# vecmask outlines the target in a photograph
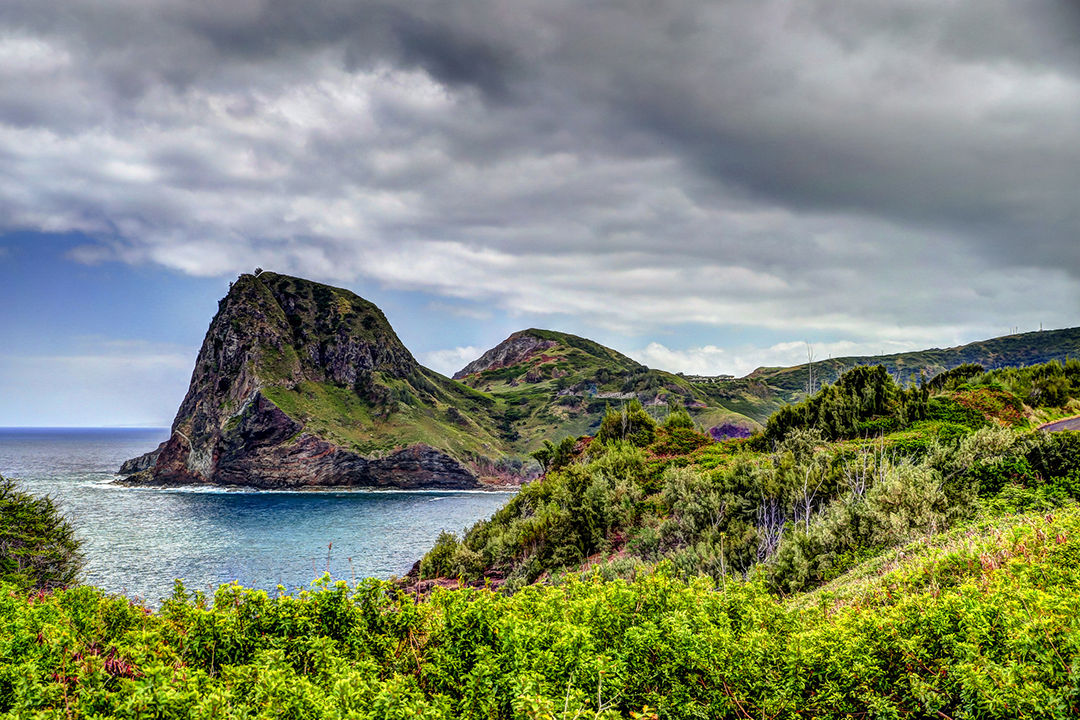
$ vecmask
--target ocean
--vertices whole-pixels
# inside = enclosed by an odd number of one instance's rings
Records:
[[[168,437],[168,429],[56,429],[0,428],[0,475],[18,480],[21,488],[36,494],[51,496],[77,530],[86,559],[82,580],[112,593],[120,593],[154,604],[171,594],[175,579],[182,579],[187,589],[212,592],[219,584],[233,582],[274,592],[280,584],[292,592],[326,573],[351,583],[362,578],[402,575],[429,549],[443,529],[459,533],[477,520],[490,516],[510,499],[512,492],[351,490],[347,491],[262,491],[210,488],[125,488],[111,483],[121,462],[151,449]]]

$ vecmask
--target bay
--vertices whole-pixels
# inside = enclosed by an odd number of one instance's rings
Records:
[[[403,574],[430,548],[442,530],[457,532],[492,514],[509,500],[513,492],[349,490],[323,491],[262,491],[214,488],[125,488],[111,483],[121,462],[153,448],[168,436],[168,429],[66,429],[0,428],[0,475],[17,480],[20,487],[35,494],[51,496],[75,527],[87,559],[82,580],[112,593],[122,593],[154,604],[171,593],[174,579],[182,579],[189,590],[213,591],[219,584],[233,582],[274,592],[279,585],[292,592],[325,573],[351,583],[367,576],[383,578]]]

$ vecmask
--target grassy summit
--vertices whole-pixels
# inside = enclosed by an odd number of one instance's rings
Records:
[[[656,416],[666,415],[670,405],[685,406],[704,427],[727,425],[744,428],[747,434],[780,403],[763,399],[771,393],[763,386],[756,388],[735,381],[722,388],[694,382],[675,374],[649,368],[610,348],[574,335],[547,330],[531,329],[518,332],[454,375],[464,383],[496,398],[502,410],[504,435],[520,449],[533,451],[545,441],[595,432],[607,407],[619,407],[636,398]]]

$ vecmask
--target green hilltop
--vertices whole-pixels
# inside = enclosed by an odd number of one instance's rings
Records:
[[[737,381],[721,387],[691,381],[679,375],[647,367],[614,350],[579,336],[547,330],[530,329],[519,331],[454,375],[457,380],[498,400],[504,436],[520,450],[535,450],[544,440],[594,433],[608,407],[619,407],[634,399],[640,401],[656,416],[666,415],[673,406],[687,408],[698,422],[707,428],[726,425],[749,435],[779,404],[765,386],[753,381]]]

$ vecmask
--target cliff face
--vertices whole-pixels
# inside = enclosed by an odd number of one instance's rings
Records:
[[[481,480],[471,468],[499,455],[502,447],[486,426],[482,399],[467,395],[467,390],[420,366],[402,344],[378,308],[348,291],[273,273],[241,276],[222,300],[198,354],[189,389],[175,417],[170,438],[157,450],[125,463],[121,471],[138,481],[172,484],[210,483],[275,488],[314,486],[360,486],[469,488],[481,486]],[[460,405],[475,411],[463,416]]]

